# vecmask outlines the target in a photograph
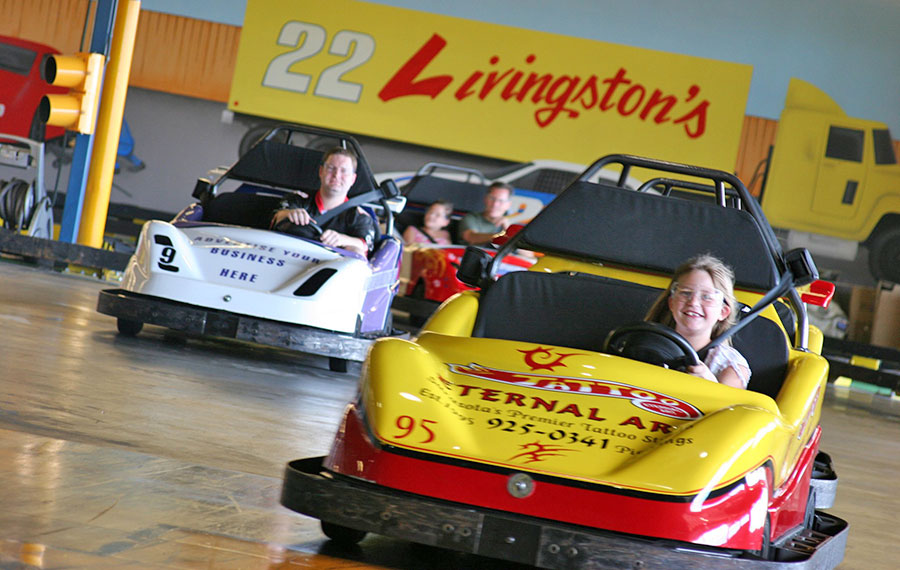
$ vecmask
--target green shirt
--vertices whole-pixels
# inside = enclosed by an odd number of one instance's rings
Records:
[[[464,243],[463,235],[467,230],[471,230],[477,233],[486,233],[495,234],[502,231],[502,227],[494,224],[483,217],[481,213],[470,212],[461,219],[458,226],[459,240]]]

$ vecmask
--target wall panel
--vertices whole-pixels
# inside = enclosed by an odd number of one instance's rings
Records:
[[[74,52],[80,49],[83,27],[91,3],[87,0],[0,0],[0,34],[13,36],[53,46],[62,52]]]
[[[223,102],[227,100],[236,57],[240,31],[239,27],[142,10],[140,15],[130,78],[131,85],[165,92]],[[14,36],[50,45],[64,53],[79,51],[89,9],[91,16],[96,3],[85,0],[0,0],[0,34]],[[90,22],[87,29],[92,30]]]
[[[735,169],[735,173],[747,186],[753,195],[759,195],[762,182],[762,170],[759,166],[762,161],[766,159],[770,146],[774,144],[777,127],[777,120],[751,116],[745,116]]]

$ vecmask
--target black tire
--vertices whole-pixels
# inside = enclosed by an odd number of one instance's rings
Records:
[[[329,369],[334,372],[342,373],[346,373],[348,369],[348,361],[345,359],[334,357],[329,357]]]
[[[242,137],[239,143],[239,157],[243,156],[252,146],[271,130],[271,125],[256,125],[258,126],[251,127]]]
[[[331,540],[342,545],[354,545],[361,541],[367,534],[367,532],[335,524],[320,520],[322,532]]]
[[[771,542],[771,524],[769,516],[766,515],[762,536],[762,540],[760,548],[758,551],[754,551],[754,554],[763,560],[773,560],[774,556],[774,549]]]
[[[888,281],[894,283],[900,283],[900,225],[880,230],[869,245],[869,270],[876,279]]]
[[[410,295],[411,298],[421,300],[425,299],[425,285],[424,278],[420,277],[413,290]],[[420,328],[424,325],[428,318],[427,316],[418,315],[414,314],[410,314],[409,319],[410,324],[415,327]]]
[[[804,515],[804,519],[803,526],[808,529],[813,529],[815,525],[815,516],[816,494],[815,488],[810,487],[807,503]]]
[[[143,322],[126,319],[119,318],[117,320],[117,328],[120,334],[124,336],[133,337],[137,336],[143,328]]]
[[[40,114],[38,110],[36,110],[29,129],[28,138],[29,138],[38,142],[44,142],[46,138],[46,124],[40,120]]]

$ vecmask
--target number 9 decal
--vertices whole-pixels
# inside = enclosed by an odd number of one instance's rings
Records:
[[[319,54],[325,46],[327,35],[326,30],[318,25],[304,22],[290,21],[283,25],[276,44],[286,47],[297,48],[277,56],[269,63],[262,82],[263,86],[299,93],[307,93],[312,77],[308,74],[295,72],[290,69],[294,64],[311,58]],[[332,55],[345,56],[345,59],[328,67],[321,73],[313,93],[316,96],[358,103],[363,85],[341,79],[344,75],[362,65],[372,57],[375,47],[375,41],[370,35],[356,31],[342,30],[333,36],[328,53]]]
[[[173,245],[171,240],[168,236],[162,235],[155,235],[154,240],[155,244],[163,246],[157,264],[159,268],[166,271],[177,272],[179,271],[179,267],[173,263],[176,257],[177,252]]]

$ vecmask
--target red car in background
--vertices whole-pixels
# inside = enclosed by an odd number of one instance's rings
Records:
[[[65,131],[60,127],[47,126],[38,119],[39,103],[44,95],[66,93],[68,89],[47,84],[41,77],[40,68],[45,55],[61,53],[50,46],[8,36],[0,36],[0,133],[11,134],[39,141],[49,140],[63,135]]]
[[[400,291],[391,308],[409,313],[411,324],[422,325],[441,303],[456,293],[474,289],[457,279],[456,273],[467,246],[459,240],[458,222],[467,213],[480,211],[484,206],[484,196],[488,189],[487,179],[478,171],[454,166],[429,163],[409,180],[402,190],[407,203],[404,211],[397,217],[395,227],[400,234],[410,225],[420,226],[427,206],[438,199],[451,201],[454,207],[448,230],[455,241],[453,245],[405,244],[400,279]],[[536,262],[533,257],[518,252],[505,256],[500,265],[499,274],[527,269]],[[537,211],[553,198],[553,194],[532,192],[538,199],[531,199],[531,208]],[[461,179],[448,178],[435,173],[437,167],[460,175]],[[521,206],[514,205],[510,215],[521,215],[528,206],[520,199]],[[493,255],[495,249],[489,246],[482,249]]]

